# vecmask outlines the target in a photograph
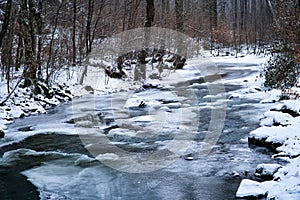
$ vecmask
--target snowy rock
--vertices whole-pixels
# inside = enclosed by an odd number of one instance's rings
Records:
[[[141,116],[133,118],[132,121],[137,122],[145,123],[149,123],[153,121],[153,120],[152,116],[146,115],[145,116]]]
[[[159,110],[167,112],[171,112],[171,109],[169,107],[165,106],[163,108],[162,106]]]
[[[238,172],[237,171],[233,171],[232,174],[233,177],[239,177],[240,176]]]
[[[12,106],[12,110],[10,112],[13,118],[19,118],[25,116],[25,115],[22,109],[18,106]]]
[[[75,161],[74,162],[75,166],[85,167],[95,165],[93,164],[98,163],[95,161],[97,161],[96,159],[88,157],[89,156],[83,155],[85,156],[82,156]]]
[[[194,155],[191,153],[188,154],[183,156],[182,157],[182,158],[188,161],[191,161],[196,159],[195,155]]]
[[[240,91],[244,94],[255,93],[262,91],[262,89],[258,86],[252,86],[250,87],[242,90]]]
[[[291,120],[292,122],[293,118],[290,114],[286,113],[279,112],[273,111],[269,111],[265,113],[263,119],[262,117],[260,125],[263,126],[277,126],[281,125],[284,126],[291,125]]]
[[[270,110],[271,111],[281,111],[281,108],[284,106],[282,105],[284,104],[281,103],[277,104],[271,107]]]
[[[300,155],[300,136],[294,135],[293,132],[284,143],[283,145],[277,148],[277,152],[278,151],[282,153],[277,156],[285,156],[292,157],[296,157]],[[298,130],[299,132],[299,127]]]
[[[281,127],[282,126],[274,127],[276,126],[271,127],[267,127],[263,126],[251,132],[250,131],[250,136],[248,138],[249,143],[260,145],[276,151],[281,152],[280,156],[286,156],[295,157],[299,155],[300,155],[300,139],[299,126],[295,126]]]
[[[268,187],[269,189],[268,199],[292,199],[299,200],[300,198],[300,180],[299,176],[300,172],[300,158],[298,157],[293,159],[289,159],[289,163],[278,170],[274,175],[274,180],[278,180],[278,182],[276,181],[268,181],[263,183],[264,187]]]
[[[273,178],[273,176],[282,166],[278,164],[259,164],[256,168],[255,174],[253,174],[257,177],[261,178],[265,180],[272,180]]]
[[[181,103],[170,103],[165,105],[167,106],[167,107],[171,109],[177,109],[181,108],[182,104],[181,106]]]
[[[106,160],[106,161],[110,160],[112,161],[119,160],[119,156],[117,154],[111,153],[106,153],[104,154],[100,154],[95,158],[98,160],[102,161]]]
[[[240,184],[240,185],[237,192],[236,193],[236,197],[239,198],[262,198],[267,196],[268,192],[266,188],[264,188],[262,184],[258,182],[247,179],[244,179]]]
[[[0,129],[0,138],[3,138],[5,135],[4,131]]]
[[[130,109],[137,109],[141,108],[141,105],[145,105],[146,107],[146,103],[145,100],[141,99],[140,97],[136,95],[132,95],[129,99],[128,98],[124,106],[124,107]]]
[[[268,99],[264,99],[259,102],[262,104],[266,104],[275,103],[276,101],[276,99],[270,98]]]
[[[278,104],[274,106],[269,110],[274,111],[280,111],[285,113],[289,113],[291,116],[296,117],[300,115],[300,101],[298,100],[285,100],[281,102],[283,103]]]
[[[300,101],[298,100],[285,100],[283,103],[283,107],[281,109],[282,112],[285,112],[290,114],[295,117],[300,115]]]
[[[114,138],[119,137],[117,138],[126,136],[129,137],[134,137],[136,136],[136,132],[126,130],[126,129],[117,128],[115,129],[110,130],[108,134],[107,135],[108,137],[112,137]]]
[[[241,98],[241,94],[237,93],[232,93],[229,97],[229,99],[240,98]]]

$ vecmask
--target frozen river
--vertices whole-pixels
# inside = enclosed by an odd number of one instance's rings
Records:
[[[17,120],[8,127],[7,140],[1,140],[0,157],[0,193],[1,199],[98,199],[143,199],[147,200],[160,199],[234,199],[236,192],[245,170],[252,170],[258,164],[271,161],[268,151],[263,148],[250,147],[245,139],[250,131],[258,127],[258,120],[248,120],[252,116],[256,116],[258,100],[243,98],[228,100],[230,92],[240,89],[244,86],[229,81],[242,78],[256,72],[240,64],[221,64],[217,67],[220,69],[219,76],[226,80],[221,89],[214,89],[220,82],[219,78],[197,76],[181,81],[162,86],[153,86],[147,85],[142,89],[134,92],[122,91],[117,93],[104,95],[88,95],[78,98],[74,98],[73,102],[65,103],[60,105],[46,114],[33,116]],[[213,130],[217,130],[216,126],[222,126],[220,134],[212,134]],[[218,109],[224,109],[225,113],[218,113]]]

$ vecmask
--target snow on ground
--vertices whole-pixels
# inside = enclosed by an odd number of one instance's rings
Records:
[[[260,65],[266,63],[266,61],[270,58],[267,56],[259,56],[252,54],[248,54],[248,55],[236,58],[233,56],[219,56],[211,57],[214,63],[231,64],[244,64],[248,65],[249,68],[254,68],[253,64],[254,65]],[[244,68],[243,66],[242,68]]]
[[[282,166],[278,164],[260,164],[256,167],[255,176],[267,179],[272,179],[275,173],[281,168],[282,168]]]
[[[267,164],[259,165],[256,170],[261,169],[261,175],[273,175],[272,180],[260,183],[256,181],[245,179],[242,181],[238,190],[236,196],[240,198],[252,196],[252,197],[265,196],[269,199],[300,199],[300,179],[299,175],[300,169],[300,117],[296,117],[300,114],[300,100],[291,100],[279,101],[281,91],[275,90],[270,91],[266,88],[262,87],[263,78],[258,75],[262,69],[262,65],[267,61],[268,57],[264,57],[251,55],[246,55],[248,56],[236,58],[232,56],[215,57],[211,57],[211,60],[218,65],[222,65],[234,71],[250,70],[257,73],[249,73],[248,77],[237,78],[233,80],[223,80],[223,83],[229,83],[233,84],[244,85],[244,88],[230,93],[227,100],[232,101],[244,98],[249,98],[261,101],[259,105],[255,105],[259,111],[264,110],[269,110],[265,113],[258,114],[261,119],[261,127],[251,132],[249,138],[259,141],[263,143],[274,144],[277,152],[273,158],[279,158],[289,162],[284,166]],[[89,66],[87,73],[83,78],[84,85],[72,87],[78,78],[75,71],[63,70],[57,73],[57,79],[59,83],[64,83],[68,84],[72,94],[78,95],[104,93],[109,93],[122,90],[130,90],[140,87],[140,85],[124,84],[124,81],[110,78],[107,84],[104,80],[106,79],[103,68],[97,68]],[[28,90],[18,88],[12,97],[0,109],[0,130],[5,130],[7,124],[12,122],[16,118],[38,113],[42,113],[46,112],[47,104],[57,105],[61,100],[56,98],[51,99],[32,97]],[[176,73],[169,71],[169,75],[165,78],[164,83],[167,85],[175,81],[177,82],[181,79],[188,79],[212,74],[219,73],[216,68],[210,68],[211,64],[207,60],[194,58],[187,61],[188,65]],[[0,81],[0,95],[1,101],[7,96],[5,81]],[[136,118],[133,122],[146,121],[151,121],[151,118]],[[111,132],[110,135],[123,135],[122,129],[115,132]],[[194,68],[199,62],[203,64],[201,68]],[[256,116],[241,116],[250,119]],[[60,85],[56,85],[57,90],[61,90]],[[166,110],[171,109],[166,106]],[[16,84],[16,80],[12,85]],[[197,86],[193,84],[191,87]]]
[[[253,198],[261,198],[267,196],[267,191],[262,185],[262,183],[261,183],[247,179],[243,179],[241,183],[239,188],[236,194],[237,199],[238,198],[242,198],[246,196],[246,197]]]
[[[276,151],[273,156],[276,160],[282,160],[287,163],[286,165],[280,164],[271,164],[265,163],[258,165],[254,175],[256,180],[245,179],[241,182],[236,195],[237,198],[259,198],[266,197],[266,199],[274,199],[283,200],[288,199],[296,200],[300,199],[300,109],[300,100],[280,100],[282,91],[263,87],[264,78],[260,76],[260,72],[263,70],[263,66],[269,58],[260,56],[249,55],[236,58],[232,56],[222,56],[212,57],[213,62],[220,66],[220,68],[225,67],[232,70],[249,70],[257,73],[250,73],[248,76],[235,79],[222,80],[223,83],[237,84],[245,86],[244,88],[236,91],[230,92],[228,98],[229,102],[244,98],[248,98],[261,101],[254,105],[258,111],[258,116],[243,116],[250,120],[254,117],[259,117],[261,127],[251,132],[249,136],[249,141],[256,144],[263,145]],[[300,88],[294,88],[291,90],[299,92]],[[240,67],[236,67],[237,63]],[[262,182],[258,182],[259,178]]]
[[[235,58],[231,56],[217,57],[211,58],[215,63],[226,67],[228,65],[229,67],[239,64],[241,68],[232,67],[232,70],[241,70],[245,69],[257,71],[257,73],[253,73],[248,76],[233,80],[225,80],[224,83],[235,83],[244,85],[244,88],[230,93],[228,97],[229,102],[244,98],[249,98],[261,101],[258,105],[254,105],[258,110],[263,107],[266,113],[258,113],[261,127],[251,132],[249,136],[249,142],[265,146],[276,151],[273,157],[287,162],[284,166],[277,164],[265,164],[258,165],[255,174],[256,178],[261,178],[266,181],[260,182],[254,180],[244,179],[241,183],[236,194],[236,198],[260,198],[265,197],[268,199],[296,199],[300,199],[300,115],[300,100],[280,100],[282,93],[280,90],[270,90],[262,86],[264,79],[258,74],[263,69],[262,65],[267,61],[267,57],[249,56]],[[251,116],[244,116],[251,120]]]
[[[73,87],[77,78],[75,71],[71,67],[71,70],[66,67],[58,71],[54,74],[53,78],[53,82],[51,87],[50,92],[54,93],[53,97],[48,98],[44,95],[39,94],[34,96],[32,93],[32,88],[21,88],[22,80],[16,88],[8,100],[6,102],[5,100],[8,95],[6,83],[5,79],[0,79],[0,103],[4,102],[2,106],[0,106],[0,132],[5,133],[7,128],[6,124],[7,125],[13,122],[15,118],[20,118],[25,117],[31,115],[42,113],[46,113],[46,110],[55,106],[62,102],[69,101],[72,97],[73,91]],[[10,92],[19,83],[19,79],[15,79],[10,82]],[[21,77],[21,71],[16,73],[16,77]],[[43,85],[45,84],[40,82],[39,84]]]

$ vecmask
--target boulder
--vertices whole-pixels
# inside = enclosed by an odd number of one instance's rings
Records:
[[[5,135],[4,131],[0,129],[0,138],[3,138]]]
[[[253,174],[257,177],[261,178],[265,180],[272,180],[274,175],[282,166],[278,164],[259,164],[256,168],[255,174]]]
[[[290,114],[286,113],[279,112],[275,111],[269,111],[264,113],[264,117],[260,119],[262,120],[261,121],[260,126],[284,126],[291,125],[291,120],[292,122],[293,118]]]
[[[268,193],[268,191],[261,183],[247,179],[243,179],[241,183],[236,194],[237,199],[238,198],[246,198],[257,199],[267,197]]]

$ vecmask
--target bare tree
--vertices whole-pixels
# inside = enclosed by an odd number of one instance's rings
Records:
[[[2,46],[2,42],[4,38],[8,28],[10,20],[11,10],[12,4],[12,0],[7,0],[5,11],[3,22],[0,33],[0,49]]]
[[[178,54],[186,56],[185,53],[184,46],[184,42],[183,38],[181,34],[184,32],[184,21],[183,4],[183,0],[175,0],[175,4],[176,22],[176,29],[178,32],[177,39],[176,37],[177,41]]]
[[[183,0],[175,0],[175,5],[176,21],[176,30],[182,32],[184,31],[184,20],[183,5]]]
[[[129,14],[129,17],[127,29],[131,29],[135,28],[136,24],[136,21],[138,13],[138,9],[140,5],[141,1],[142,0],[133,0],[132,3]]]
[[[72,65],[75,66],[76,64],[76,50],[77,52],[76,47],[76,32],[77,24],[76,26],[77,16],[77,0],[73,0],[73,17],[72,24],[73,22],[72,33],[72,63],[73,61]]]
[[[147,27],[151,27],[154,20],[155,13],[154,0],[145,0],[147,1],[146,16],[145,25],[143,26]]]

